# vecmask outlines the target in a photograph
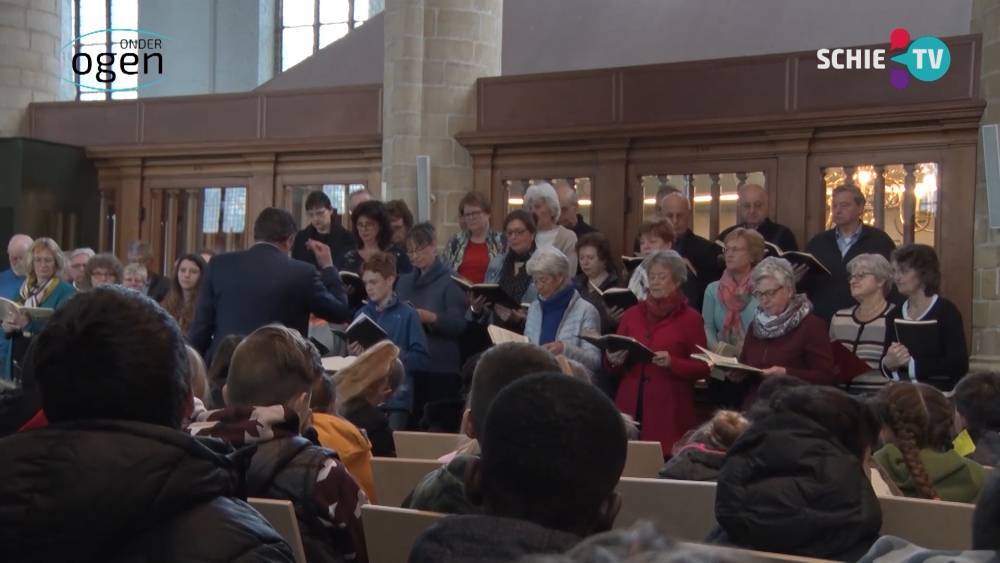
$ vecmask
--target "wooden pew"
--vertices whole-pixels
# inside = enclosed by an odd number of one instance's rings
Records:
[[[413,544],[424,531],[446,515],[436,513],[416,511],[385,506],[363,505],[362,510],[362,520],[364,524],[367,548],[370,563],[406,563]]]
[[[636,521],[645,519],[657,522],[666,534],[680,541],[700,542],[706,538],[716,524],[714,508],[716,484],[703,482],[630,478],[622,477],[616,490],[622,495],[622,508],[615,522],[615,529],[627,528],[633,525]]]
[[[398,431],[394,431],[393,438],[395,443],[397,456],[401,458],[412,459],[426,459],[435,460],[456,450],[460,444],[461,436],[456,434]]]
[[[899,497],[879,497],[884,519],[880,534],[897,536],[926,549],[943,550],[972,550],[972,522],[974,505],[970,504]]]
[[[659,469],[664,465],[664,461],[661,444],[656,442],[629,441],[626,462],[622,477],[639,478],[654,478],[658,476]]]
[[[403,501],[414,489],[426,475],[442,467],[442,463],[432,460],[373,457],[371,463],[378,498],[382,506],[400,507]]]
[[[247,501],[250,506],[257,510],[288,544],[292,548],[296,563],[307,563],[299,529],[293,505],[290,501],[258,498],[248,498]]]

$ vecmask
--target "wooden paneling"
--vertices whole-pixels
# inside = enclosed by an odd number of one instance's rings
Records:
[[[201,97],[194,99],[174,98],[156,102],[141,102],[142,116],[142,136],[138,144],[208,143],[230,141],[252,141],[261,138],[259,129],[258,116],[261,112],[262,99],[248,97],[226,98],[212,98]]]
[[[117,101],[111,102],[93,101],[85,104],[74,102],[35,104],[30,105],[30,137],[77,146],[124,144],[138,142],[140,126],[140,108],[137,103],[130,101]]]
[[[479,79],[479,131],[498,131],[610,124],[615,122],[617,101],[615,96],[617,73],[605,71],[589,71],[546,75]]]
[[[326,138],[347,134],[355,135],[360,133],[377,134],[381,131],[381,89],[374,90],[370,89],[345,89],[332,96],[325,92],[309,92],[280,96],[266,96],[267,111],[264,117],[264,137],[268,139]],[[304,112],[299,108],[309,108],[309,112]]]

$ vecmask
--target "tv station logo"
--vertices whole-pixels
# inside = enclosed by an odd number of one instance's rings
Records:
[[[925,36],[912,40],[907,30],[899,28],[890,33],[890,50],[880,49],[819,49],[816,54],[818,61],[817,68],[822,70],[871,69],[890,70],[890,82],[896,89],[904,89],[910,84],[910,76],[924,82],[933,82],[944,76],[950,67],[951,59],[950,51],[945,43],[936,37]],[[888,53],[905,49],[903,53],[890,57],[889,60],[905,66],[906,70],[885,65]]]

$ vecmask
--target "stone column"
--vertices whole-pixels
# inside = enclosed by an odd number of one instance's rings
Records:
[[[387,188],[386,199],[404,199],[416,214],[416,156],[429,155],[431,160],[432,209],[430,218],[439,228],[439,240],[444,241],[457,231],[457,206],[460,199],[473,185],[472,160],[469,153],[453,139],[458,132],[474,131],[476,124],[476,79],[500,74],[502,0],[385,0],[385,52],[383,124],[383,180]]]
[[[976,176],[977,180],[975,208],[975,246],[973,270],[973,302],[972,359],[973,369],[1000,369],[1000,230],[990,229],[982,146],[980,142]],[[988,102],[983,117],[982,124],[1000,124],[1000,0],[974,0],[970,32],[982,34],[981,97]]]
[[[32,102],[46,102],[60,100],[63,93],[70,95],[72,90],[62,88],[60,50],[63,42],[62,31],[63,2],[59,0],[0,0],[0,136],[19,136],[27,133],[26,108]]]

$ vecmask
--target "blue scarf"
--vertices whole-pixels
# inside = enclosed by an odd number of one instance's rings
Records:
[[[564,317],[570,302],[576,290],[571,282],[564,288],[546,299],[539,298],[542,315],[540,332],[538,345],[542,345],[556,341],[558,329]]]

